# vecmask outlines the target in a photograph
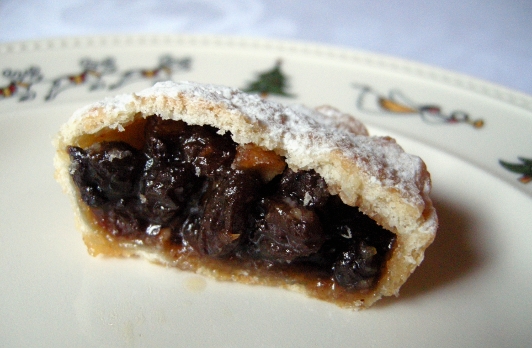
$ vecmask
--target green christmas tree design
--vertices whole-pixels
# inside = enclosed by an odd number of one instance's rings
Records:
[[[259,74],[256,80],[249,83],[248,86],[243,89],[244,91],[252,93],[259,93],[262,97],[266,97],[271,94],[283,96],[288,97],[294,97],[294,95],[286,91],[288,87],[288,79],[282,71],[281,68],[282,62],[281,60],[277,60],[273,69],[267,71]]]
[[[525,158],[521,157],[517,157],[521,163],[511,163],[501,160],[498,161],[504,168],[512,172],[517,173],[522,175],[518,180],[523,183],[528,183],[532,181],[532,159]]]

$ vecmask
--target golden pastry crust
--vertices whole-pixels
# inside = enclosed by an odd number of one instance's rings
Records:
[[[390,137],[368,137],[366,128],[357,120],[330,107],[323,107],[313,110],[298,105],[286,106],[226,87],[185,82],[163,82],[138,93],[116,96],[80,109],[61,128],[54,142],[57,151],[54,161],[57,180],[72,198],[75,205],[78,224],[91,253],[128,256],[138,255],[159,263],[186,268],[184,264],[161,254],[157,249],[125,243],[113,244],[96,233],[88,209],[81,201],[69,173],[70,160],[65,148],[70,145],[85,147],[108,137],[134,137],[134,132],[123,131],[141,119],[157,114],[164,119],[181,120],[191,125],[209,125],[219,129],[220,134],[228,132],[237,144],[254,144],[283,156],[292,170],[314,170],[322,176],[332,194],[338,194],[345,204],[356,206],[382,226],[396,235],[396,243],[381,279],[375,289],[342,301],[337,304],[354,308],[368,307],[383,296],[397,295],[400,287],[423,259],[424,252],[434,239],[437,228],[437,216],[429,195],[431,188],[430,176],[423,161],[418,157],[408,154]],[[242,282],[276,284],[307,293],[304,285],[283,284],[281,279],[264,281],[241,275],[228,277]],[[194,262],[185,263],[192,269],[200,273],[213,275],[212,268]]]

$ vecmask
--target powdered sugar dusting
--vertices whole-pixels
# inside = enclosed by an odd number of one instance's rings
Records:
[[[143,98],[176,100],[182,97],[194,103],[206,103],[213,106],[217,106],[238,117],[246,119],[250,128],[238,135],[231,126],[221,131],[231,131],[236,142],[250,142],[242,134],[253,133],[252,127],[261,127],[261,134],[267,134],[267,139],[262,138],[264,145],[270,149],[281,150],[286,154],[288,163],[294,163],[293,159],[297,158],[296,166],[300,168],[310,166],[315,158],[324,158],[332,152],[340,150],[343,156],[353,161],[368,181],[388,187],[392,187],[399,192],[404,199],[413,205],[423,204],[423,197],[431,185],[420,181],[424,163],[418,157],[407,154],[391,138],[366,136],[367,130],[360,122],[332,108],[320,108],[318,112],[301,105],[286,105],[261,98],[256,95],[250,95],[234,88],[190,82],[162,82],[135,94],[126,94],[107,99],[81,109],[73,115],[74,120],[93,110],[103,110],[104,113],[117,114],[136,112],[141,109],[139,104]],[[120,124],[118,117],[117,122],[109,127],[116,128]]]
[[[229,87],[199,84],[191,82],[162,82],[137,94],[139,97],[159,95],[174,98],[178,93],[193,98],[200,98],[215,104],[222,104],[229,110],[243,114],[250,118],[251,123],[266,124],[271,142],[291,153],[309,157],[327,153],[339,148],[346,156],[355,160],[358,166],[369,176],[370,180],[381,181],[383,185],[393,187],[400,192],[405,199],[411,200],[411,204],[418,204],[421,199],[420,194],[423,189],[418,182],[423,164],[420,158],[406,153],[393,139],[386,137],[372,137],[355,134],[365,133],[365,129],[360,128],[354,133],[353,124],[344,114],[321,108],[321,112],[299,105],[286,106],[279,103],[263,99],[255,95],[250,95]]]

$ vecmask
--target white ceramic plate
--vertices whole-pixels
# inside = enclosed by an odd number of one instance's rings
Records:
[[[157,35],[79,38],[0,44],[1,91],[0,96],[0,346],[82,346],[86,347],[159,346],[366,346],[407,347],[448,346],[452,347],[523,346],[532,341],[532,232],[532,183],[526,183],[528,177],[503,169],[498,160],[519,164],[519,157],[532,159],[532,97],[467,77],[402,60],[335,48],[294,43],[232,38]],[[146,88],[157,79],[192,80],[246,88],[254,82],[265,82],[259,75],[274,71],[282,81],[278,86],[267,85],[269,96],[287,103],[299,102],[312,106],[331,104],[364,120],[374,134],[392,134],[407,151],[423,156],[434,179],[433,197],[442,223],[436,240],[426,253],[426,259],[403,288],[400,297],[384,299],[368,311],[354,312],[283,290],[218,282],[137,260],[92,258],[88,254],[75,227],[70,205],[53,178],[51,138],[77,107],[109,95]]]

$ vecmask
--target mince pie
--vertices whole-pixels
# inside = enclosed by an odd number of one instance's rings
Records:
[[[303,292],[310,296],[355,309],[367,307],[383,296],[394,295],[422,260],[426,248],[434,239],[437,227],[437,216],[429,196],[431,181],[423,160],[407,153],[390,137],[369,137],[364,125],[352,117],[331,107],[322,107],[312,110],[299,105],[287,106],[227,87],[183,82],[163,82],[138,93],[118,96],[79,109],[61,129],[54,142],[57,150],[55,160],[56,178],[75,203],[77,221],[90,255],[140,256],[157,263],[199,273],[222,280],[283,287]]]

